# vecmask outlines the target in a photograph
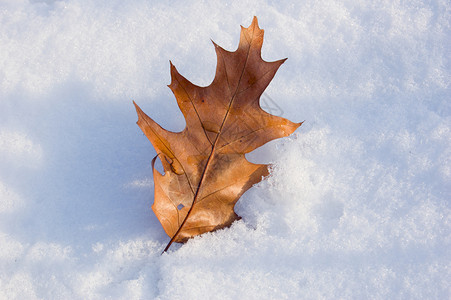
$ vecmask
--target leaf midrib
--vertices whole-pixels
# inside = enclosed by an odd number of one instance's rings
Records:
[[[222,130],[227,120],[230,111],[239,89],[241,81],[249,59],[249,55],[253,39],[256,25],[254,25],[252,29],[252,33],[250,41],[248,41],[248,47],[245,62],[237,84],[236,90],[235,91],[229,102],[229,105],[217,135],[214,142],[208,159],[203,171],[198,185],[194,196],[192,204],[187,214],[182,223],[167,245],[163,251],[163,253],[166,252],[177,237],[190,215],[195,204],[204,181],[205,177],[210,166],[215,153],[216,147],[217,144],[222,132]],[[227,80],[228,82],[228,76],[226,71]]]

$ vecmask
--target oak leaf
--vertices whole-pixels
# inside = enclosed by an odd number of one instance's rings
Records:
[[[217,65],[215,77],[212,83],[206,87],[196,86],[179,74],[171,62],[171,82],[169,86],[176,98],[179,107],[186,121],[185,130],[176,133],[165,130],[149,117],[134,102],[138,116],[138,124],[156,150],[157,155],[152,162],[154,181],[154,201],[152,208],[167,234],[171,239],[164,251],[168,249],[173,242],[183,242],[194,236],[229,226],[240,217],[234,211],[234,206],[243,193],[268,174],[268,165],[250,163],[244,155],[274,139],[287,136],[296,130],[302,123],[294,123],[284,118],[269,114],[260,107],[259,101],[260,97],[280,66],[286,59],[270,62],[265,61],[260,57],[264,31],[258,27],[256,16],[248,28],[241,27],[240,42],[236,52],[229,52],[214,43],[217,56]],[[161,160],[164,170],[164,175],[155,169],[154,164],[157,157]]]

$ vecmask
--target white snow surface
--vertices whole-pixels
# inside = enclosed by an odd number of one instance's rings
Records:
[[[0,0],[0,299],[450,299],[451,286],[451,3],[446,0],[416,1],[333,1],[187,1],[103,0]],[[156,152],[138,127],[132,100],[166,129],[180,131],[186,125],[169,88],[169,59],[193,84],[208,85],[214,77],[216,58],[211,39],[229,51],[237,49],[240,25],[248,27],[255,14],[266,34],[261,56],[268,61],[289,57],[266,90],[267,110],[294,121],[306,121],[291,137],[271,142],[249,155],[250,161],[273,163],[271,175],[244,194],[235,209],[243,218],[226,229],[196,237],[183,245],[174,245],[167,254],[159,255],[169,240],[150,208],[153,201],[153,185],[150,163]]]

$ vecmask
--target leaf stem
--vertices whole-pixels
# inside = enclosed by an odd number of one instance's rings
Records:
[[[199,195],[199,192],[203,182],[211,161],[214,155],[215,150],[218,139],[220,132],[219,132],[212,147],[212,149],[209,157],[206,163],[206,165],[201,176],[192,204],[187,214],[182,223],[165,248],[162,253],[162,254],[167,251],[174,241],[182,229],[188,218],[190,214]]]

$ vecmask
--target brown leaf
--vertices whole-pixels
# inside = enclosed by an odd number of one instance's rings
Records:
[[[271,140],[290,135],[303,123],[293,123],[286,119],[266,113],[259,105],[259,98],[285,59],[273,62],[266,62],[260,57],[264,31],[259,28],[255,16],[251,25],[247,28],[242,27],[238,49],[234,52],[229,52],[214,44],[217,55],[217,65],[215,77],[212,83],[206,87],[196,86],[179,74],[171,62],[171,82],[170,87],[186,120],[186,128],[181,132],[176,133],[165,130],[149,117],[135,104],[139,119],[137,123],[154,146],[162,163],[165,174],[160,174],[154,167],[156,156],[152,162],[155,189],[153,210],[171,240],[164,251],[174,242],[184,242],[193,236],[229,226],[240,217],[234,211],[234,206],[242,194],[268,174],[267,165],[250,163],[246,160],[245,155]]]

